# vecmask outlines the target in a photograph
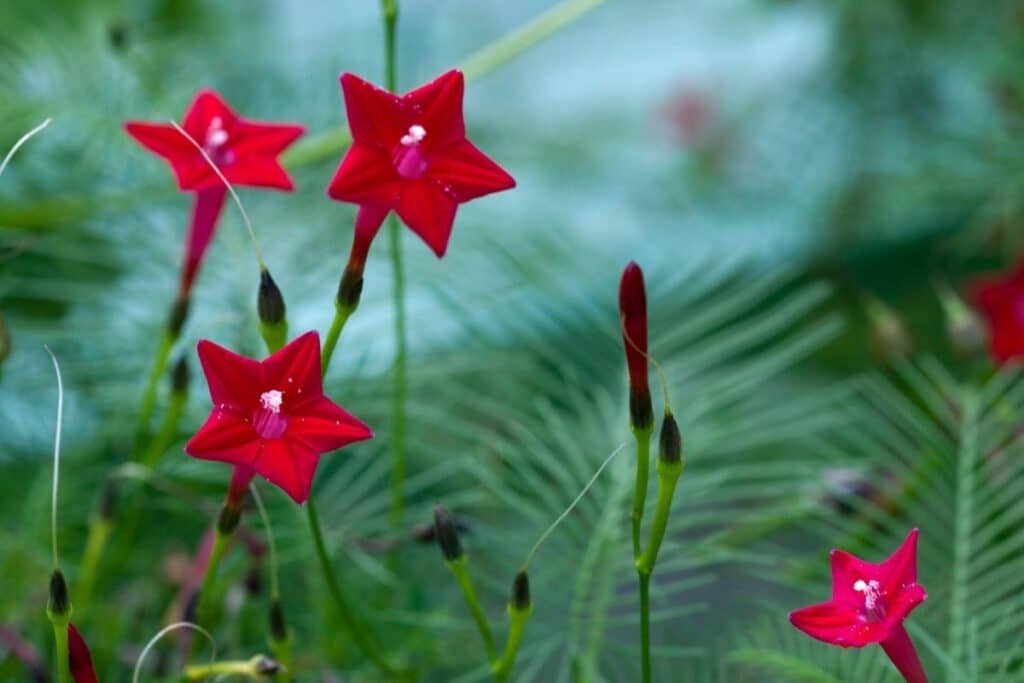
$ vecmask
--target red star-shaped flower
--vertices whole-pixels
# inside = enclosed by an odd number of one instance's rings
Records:
[[[220,461],[252,469],[283,490],[297,502],[302,503],[308,498],[320,454],[372,437],[369,427],[324,396],[321,379],[320,342],[316,332],[308,332],[261,362],[241,356],[206,340],[199,341],[198,350],[214,407],[207,421],[185,447],[186,452],[197,458]]]
[[[305,132],[299,125],[258,122],[244,119],[232,110],[217,93],[211,90],[203,90],[198,93],[186,113],[182,127],[203,149],[232,184],[288,190],[294,190],[294,184],[276,157]],[[127,122],[125,128],[141,145],[168,161],[182,191],[197,191],[221,186],[221,181],[194,145],[170,124],[158,123]]]
[[[510,175],[467,140],[462,110],[464,81],[461,71],[453,70],[404,95],[390,93],[350,73],[342,74],[341,81],[353,143],[343,159],[327,191],[331,198],[356,204],[374,211],[381,221],[391,209],[440,257],[445,254],[458,205],[484,195],[512,188],[516,183]]]
[[[212,90],[199,91],[186,113],[182,128],[198,143],[209,158],[232,184],[288,190],[294,190],[294,184],[277,159],[278,155],[305,131],[302,126],[251,121],[241,118]],[[168,161],[182,191],[194,191],[196,195],[192,218],[188,232],[186,251],[179,289],[180,298],[187,298],[204,255],[213,237],[226,195],[226,189],[214,170],[193,143],[170,124],[158,123],[127,122],[125,128],[141,145]]]
[[[927,593],[917,582],[916,557],[918,530],[914,528],[896,551],[880,565],[867,562],[841,550],[831,552],[832,597],[830,601],[794,611],[790,615],[790,621],[797,628],[819,640],[844,647],[860,647],[879,642],[908,682],[919,683],[927,681],[913,645],[903,625],[903,621],[915,607],[926,599]]]
[[[990,351],[999,363],[1004,363],[1012,359],[1024,357],[1024,260],[1016,268],[1008,273],[981,278],[971,284],[971,298],[984,315],[989,332]]]

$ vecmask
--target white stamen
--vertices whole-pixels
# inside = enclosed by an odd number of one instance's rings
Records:
[[[857,580],[853,586],[854,591],[864,594],[865,605],[866,609],[871,610],[875,609],[878,600],[880,596],[879,593],[880,583],[876,580],[870,580],[866,582],[863,580]]]
[[[207,130],[205,141],[207,146],[215,148],[222,146],[228,140],[228,133],[223,127],[223,121],[221,117],[215,116],[211,121]]]
[[[283,396],[282,392],[277,390],[269,390],[261,394],[260,401],[263,408],[274,413],[279,413],[282,404]]]
[[[426,131],[424,127],[418,124],[414,124],[408,128],[408,133],[401,138],[401,143],[406,146],[412,146],[417,144],[423,140],[426,135]]]

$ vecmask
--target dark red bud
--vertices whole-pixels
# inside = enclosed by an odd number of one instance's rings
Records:
[[[630,391],[630,410],[632,426],[636,429],[648,429],[654,423],[648,381],[648,361],[646,356],[648,349],[648,333],[646,296],[643,273],[638,265],[631,261],[624,269],[620,283],[619,298],[619,311],[629,375]]]
[[[74,683],[98,683],[90,652],[83,638],[74,625],[69,623],[68,627],[69,655],[69,668]]]
[[[435,530],[436,538],[445,560],[451,562],[459,559],[463,556],[463,552],[454,521],[441,505],[437,505],[434,512]]]

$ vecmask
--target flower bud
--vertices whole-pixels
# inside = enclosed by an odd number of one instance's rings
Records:
[[[172,367],[171,376],[171,390],[173,394],[180,396],[186,395],[190,381],[190,371],[187,359],[187,354],[182,354]]]
[[[968,306],[955,291],[943,286],[939,291],[939,298],[946,316],[946,330],[952,346],[956,352],[967,355],[979,352],[985,348],[987,341],[987,332],[984,322],[978,312]]]
[[[68,628],[69,662],[69,669],[74,683],[98,683],[90,651],[84,639],[74,625],[69,623]]]
[[[357,269],[351,263],[346,266],[339,284],[337,295],[337,305],[343,309],[351,311],[358,307],[363,287],[363,272],[361,268]]]
[[[220,535],[225,536],[232,534],[239,524],[241,516],[241,508],[239,507],[226,505],[222,507],[218,520],[217,530]]]
[[[70,604],[68,590],[65,578],[62,572],[57,568],[51,575],[49,586],[49,600],[47,609],[50,614],[57,616],[65,616],[69,614],[70,608]]]
[[[257,302],[257,308],[260,321],[266,325],[277,325],[286,319],[286,306],[281,292],[268,269],[261,270]]]
[[[281,670],[281,665],[276,661],[264,655],[258,655],[251,660],[251,666],[256,677],[268,677],[275,674]]]
[[[272,601],[270,606],[268,623],[269,629],[270,639],[275,642],[283,642],[287,640],[287,627],[285,614],[279,598],[275,597]]]
[[[648,381],[648,362],[646,357],[648,346],[647,312],[644,280],[642,271],[636,263],[631,261],[623,271],[619,292],[619,313],[629,374],[630,394],[630,414],[632,427],[637,430],[650,429],[653,424],[653,413]]]
[[[174,300],[167,323],[167,330],[172,337],[176,338],[180,333],[188,314],[190,303],[190,299],[186,296],[180,296]]]
[[[681,462],[682,456],[682,441],[680,431],[677,423],[674,417],[671,413],[666,412],[662,425],[659,442],[659,458],[661,462],[668,464],[676,464]]]
[[[903,320],[888,306],[879,300],[875,299],[869,299],[866,304],[871,331],[871,342],[873,350],[880,360],[886,363],[894,363],[908,357],[912,351],[912,341]]]
[[[527,571],[524,569],[518,572],[515,577],[510,602],[510,607],[515,610],[520,611],[527,611],[531,609],[532,604],[529,581]]]
[[[438,544],[445,560],[451,562],[460,559],[464,554],[453,519],[441,505],[436,505],[434,515],[435,531]]]

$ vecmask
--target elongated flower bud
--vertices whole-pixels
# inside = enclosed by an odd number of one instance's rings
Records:
[[[68,628],[69,660],[70,672],[74,683],[99,683],[94,667],[89,649],[84,639],[74,625],[69,623]]]
[[[629,375],[630,393],[630,414],[632,427],[636,430],[647,430],[653,426],[653,413],[648,381],[648,362],[646,357],[648,346],[648,333],[646,295],[643,274],[639,266],[631,261],[624,270],[621,278],[619,294],[619,310]]]
[[[270,607],[268,620],[269,632],[271,640],[275,642],[283,642],[288,638],[286,619],[284,611],[279,598],[274,598],[271,603]]]
[[[63,574],[59,569],[55,569],[51,576],[49,586],[49,600],[47,608],[52,615],[59,616],[64,616],[68,615],[70,608],[70,604],[67,584]]]
[[[186,354],[182,354],[173,366],[171,373],[171,390],[173,394],[183,396],[187,394],[191,376]]]
[[[437,542],[446,561],[451,562],[460,559],[464,554],[453,519],[441,505],[437,505],[435,509],[434,518]]]
[[[659,442],[659,457],[660,461],[669,464],[676,464],[681,462],[682,456],[682,443],[681,434],[677,423],[674,417],[671,413],[666,413],[663,420]]]
[[[186,296],[179,296],[173,303],[168,319],[167,325],[167,329],[171,336],[176,338],[180,333],[188,314],[190,303],[190,299]]]
[[[532,602],[528,575],[526,569],[519,571],[515,576],[511,598],[509,603],[511,608],[520,611],[529,611],[532,607]]]
[[[257,307],[259,317],[261,322],[266,325],[275,325],[281,323],[286,317],[286,308],[282,293],[268,270],[262,270],[260,277],[260,283],[258,292]]]

